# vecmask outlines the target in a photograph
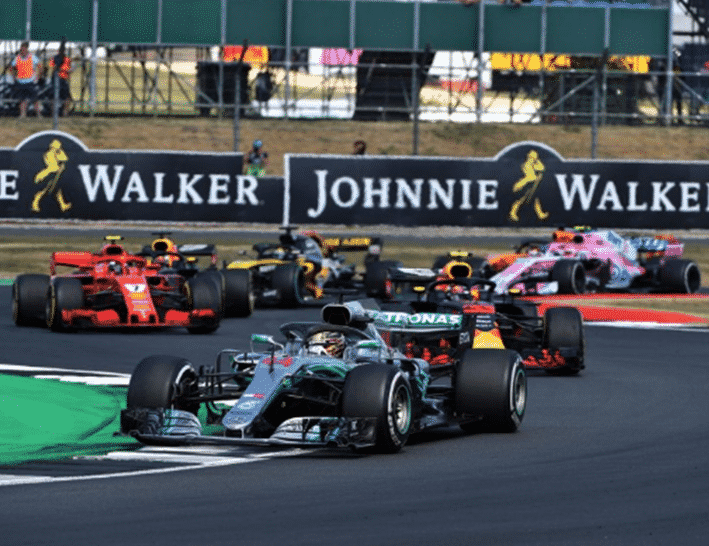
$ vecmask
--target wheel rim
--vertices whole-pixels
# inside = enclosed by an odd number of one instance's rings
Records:
[[[512,409],[516,415],[521,416],[524,414],[526,403],[526,376],[522,368],[517,368],[511,387],[511,395]]]
[[[576,264],[573,275],[574,291],[577,294],[581,294],[585,292],[585,272],[581,264]]]
[[[411,417],[411,402],[409,392],[404,385],[400,385],[395,391],[392,402],[392,416],[397,432],[404,435],[409,429]]]
[[[49,296],[47,300],[46,309],[47,324],[50,328],[55,324],[56,304],[56,300],[54,288],[52,285]]]
[[[19,313],[19,296],[17,288],[15,284],[13,284],[12,293],[12,312],[13,320],[15,323],[18,321]]]

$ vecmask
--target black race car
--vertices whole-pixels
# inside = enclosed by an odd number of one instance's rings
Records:
[[[495,283],[488,279],[477,277],[440,278],[424,284],[416,284],[406,298],[384,300],[380,305],[382,310],[377,314],[375,325],[389,343],[410,357],[424,358],[434,366],[454,365],[470,348],[510,349],[520,353],[526,368],[542,369],[550,373],[570,375],[576,374],[584,368],[585,347],[582,316],[578,309],[571,307],[548,307],[540,314],[540,307],[534,302],[517,299],[511,295],[495,294]]]
[[[247,270],[217,269],[218,255],[214,244],[185,244],[177,245],[171,238],[171,232],[158,232],[153,234],[157,237],[150,245],[145,245],[138,254],[146,258],[150,264],[159,265],[162,272],[170,272],[188,279],[198,276],[211,279],[215,286],[221,300],[221,306],[223,317],[248,317],[253,313],[255,298],[251,272]],[[199,258],[208,258],[209,262],[205,267],[199,263]]]
[[[281,340],[265,335],[252,335],[252,342],[266,345],[263,351],[222,350],[213,369],[198,368],[178,356],[152,356],[140,361],[130,379],[126,409],[121,412],[121,431],[147,444],[239,444],[366,448],[371,446],[382,452],[396,452],[402,448],[410,434],[455,423],[466,429],[512,432],[520,426],[526,408],[526,374],[518,352],[506,349],[471,349],[461,351],[456,361],[444,366],[432,366],[427,360],[408,356],[386,344],[373,322],[377,313],[356,302],[326,305],[322,311],[322,322],[292,322],[280,326]],[[210,434],[198,416],[206,406],[205,425],[220,425]],[[217,405],[231,399],[229,409]]]

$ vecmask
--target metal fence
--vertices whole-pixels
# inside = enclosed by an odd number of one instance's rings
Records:
[[[287,64],[280,52],[272,49],[268,63],[223,62],[219,48],[123,47],[103,48],[95,65],[87,46],[75,45],[67,51],[73,59],[71,81],[74,115],[233,116],[238,84],[241,117],[309,118],[432,121],[590,124],[595,110],[601,124],[685,123],[706,125],[709,120],[709,69],[667,72],[665,65],[652,63],[648,71],[636,72],[603,66],[546,70],[495,70],[489,54],[454,52],[406,53],[389,62],[392,52],[353,51],[342,49],[304,49],[296,51]],[[0,82],[0,114],[17,115],[17,101],[12,94],[12,80],[6,75]],[[54,52],[53,43],[35,44],[35,51],[46,66]],[[47,83],[40,85],[45,114],[51,113],[52,87]],[[7,43],[0,57],[6,66],[19,43]],[[92,96],[92,78],[96,85]]]
[[[453,2],[375,2],[358,0],[213,0],[174,3],[167,0],[82,0],[78,3],[67,0],[9,0],[18,7],[16,16],[5,18],[0,25],[3,35],[20,34],[35,39],[31,46],[46,65],[58,43],[49,41],[68,29],[73,67],[70,81],[75,115],[122,115],[311,118],[427,120],[530,123],[707,124],[707,75],[702,69],[677,71],[670,53],[672,15],[666,4],[641,10],[610,3],[602,7],[535,0],[531,4],[513,8],[484,0],[469,10]],[[575,67],[499,70],[491,60],[491,52],[523,52],[543,58],[558,50],[586,62]],[[228,41],[247,43],[253,35],[268,47],[268,64],[228,62],[224,54]],[[626,70],[605,60],[611,55],[648,55],[658,62],[645,71]],[[9,76],[0,79],[0,114],[13,115],[18,111]],[[2,42],[1,59],[6,69],[19,47],[19,39]],[[234,14],[260,9],[264,15],[252,29]],[[52,98],[51,86],[43,82],[39,93],[47,112]],[[214,16],[193,21],[185,16],[201,6]],[[84,15],[69,18],[64,9],[68,3]],[[313,25],[327,15],[333,25]],[[389,32],[394,17],[398,32]],[[453,52],[445,46],[465,47]]]

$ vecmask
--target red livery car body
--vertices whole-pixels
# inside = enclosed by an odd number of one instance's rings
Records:
[[[186,280],[180,275],[160,272],[160,265],[148,265],[145,258],[128,253],[122,245],[115,243],[116,237],[107,237],[108,242],[98,253],[65,251],[52,253],[50,264],[50,275],[19,275],[13,286],[13,316],[17,325],[44,324],[57,331],[83,327],[93,328],[112,327],[163,327],[174,326],[185,327],[192,333],[210,333],[218,328],[220,319],[220,297],[212,280],[199,276]],[[75,270],[67,275],[57,275],[57,267],[69,267]]]

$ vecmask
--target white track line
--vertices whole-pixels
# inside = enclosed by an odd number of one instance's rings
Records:
[[[137,477],[203,469],[251,463],[281,457],[295,456],[306,452],[307,450],[297,448],[284,451],[256,454],[251,454],[247,456],[229,457],[213,457],[209,459],[205,457],[199,464],[189,464],[182,466],[154,469],[74,476],[63,476],[59,477],[31,475],[16,475],[0,474],[0,487],[7,486],[89,481],[94,480]],[[76,460],[88,459],[95,460],[109,459],[116,461],[115,454],[121,452],[113,452],[101,457],[75,457]],[[164,455],[153,459],[147,458],[140,460],[161,462]],[[172,462],[177,463],[174,459]]]

